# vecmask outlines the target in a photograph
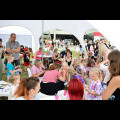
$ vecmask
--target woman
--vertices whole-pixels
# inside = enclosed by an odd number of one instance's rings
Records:
[[[35,96],[36,96],[40,89],[40,82],[38,78],[34,77],[29,77],[31,78],[26,78],[24,79],[20,82],[18,87],[14,95],[13,96],[12,100],[35,100]]]
[[[35,53],[35,59],[37,59],[42,60],[40,59],[42,58],[37,55],[42,55],[42,47],[38,48],[40,49]]]
[[[61,64],[62,62],[58,60],[60,57],[60,55],[58,53],[58,49],[56,47],[53,54],[53,57],[52,57],[55,63]]]
[[[69,99],[72,100],[83,100],[84,91],[84,87],[81,81],[75,78],[71,80],[70,81],[68,88]]]
[[[49,70],[45,72],[44,77],[43,75],[43,80],[41,82],[41,88],[40,92],[47,95],[55,95],[59,90],[63,90],[64,89],[65,75],[65,70],[63,70],[63,78],[61,75],[58,71],[58,65],[54,63],[55,64],[53,64],[49,66]],[[58,78],[60,80],[61,81],[57,82]]]
[[[102,94],[102,99],[104,100],[108,100],[111,96],[112,98],[112,99],[116,100],[120,100],[120,52],[119,50],[115,50],[111,52],[108,54],[109,65],[108,68],[110,73],[112,77],[111,76],[111,80],[108,81],[107,85],[108,85],[106,89]]]
[[[1,58],[3,50],[2,41],[2,39],[0,39],[0,80],[2,80],[2,70],[3,64]]]
[[[71,57],[71,52],[69,51],[68,50],[67,55],[64,59],[63,61],[68,63],[68,66],[71,67],[72,66],[74,62],[74,58]]]
[[[45,67],[44,66],[39,59],[36,59],[34,62],[34,66],[32,66],[31,71],[33,77],[41,77],[45,72]]]

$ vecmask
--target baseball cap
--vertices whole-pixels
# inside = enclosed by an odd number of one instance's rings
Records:
[[[25,48],[24,51],[28,51],[28,48]]]

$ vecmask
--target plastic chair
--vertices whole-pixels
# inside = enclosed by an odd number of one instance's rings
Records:
[[[27,68],[29,78],[30,76],[31,78],[32,74],[30,68]]]

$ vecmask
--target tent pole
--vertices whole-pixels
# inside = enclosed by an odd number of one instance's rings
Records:
[[[43,63],[43,40],[44,28],[44,20],[42,20],[42,65]]]

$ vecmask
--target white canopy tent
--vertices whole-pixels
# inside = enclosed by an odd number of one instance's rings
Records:
[[[74,36],[78,38],[82,45],[84,45],[83,39],[84,33],[88,30],[92,29],[96,29],[101,33],[115,46],[120,50],[119,36],[120,34],[120,20],[44,20],[44,32],[53,29],[59,29],[67,31],[74,35]],[[34,37],[33,51],[35,52],[39,47],[39,39],[42,34],[42,20],[0,20],[0,28],[8,26],[19,26],[24,27],[29,30],[30,30]]]

